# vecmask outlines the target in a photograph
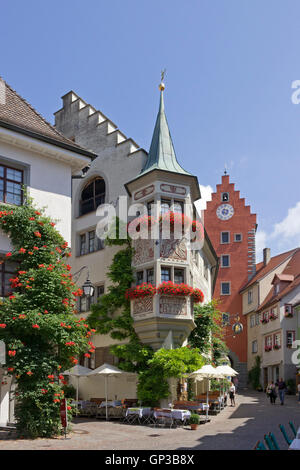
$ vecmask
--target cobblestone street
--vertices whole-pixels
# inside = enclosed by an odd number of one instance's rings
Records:
[[[284,424],[290,437],[292,437],[288,423],[291,419],[298,427],[300,423],[300,407],[295,396],[286,396],[285,406],[280,406],[278,399],[275,406],[271,406],[269,401],[264,393],[246,391],[237,395],[236,407],[227,406],[218,416],[212,416],[210,423],[200,425],[196,431],[191,431],[189,427],[173,429],[121,424],[117,422],[106,422],[98,420],[76,419],[72,432],[67,438],[27,440],[9,438],[7,431],[0,432],[0,450],[123,450],[206,450],[210,449],[223,450],[247,450],[252,449],[258,439],[263,439],[263,435],[270,431],[274,432],[281,449],[288,449],[277,424]]]

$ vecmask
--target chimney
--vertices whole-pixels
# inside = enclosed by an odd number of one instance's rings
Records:
[[[271,256],[271,252],[270,248],[264,248],[263,251],[263,258],[264,266],[267,266],[268,262],[269,263]]]

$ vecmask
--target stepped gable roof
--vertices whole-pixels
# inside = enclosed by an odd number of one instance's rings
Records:
[[[96,155],[76,144],[71,140],[67,138],[56,129],[49,123],[22,97],[14,90],[0,77],[0,83],[4,84],[5,89],[3,95],[4,99],[0,101],[0,127],[4,127],[9,129],[29,136],[67,149],[68,150],[93,158]]]
[[[273,286],[266,297],[257,310],[260,311],[265,308],[277,302],[285,296],[300,284],[300,248],[294,252],[294,253],[284,270],[281,274],[275,274],[273,281],[277,277],[280,281],[284,281],[286,284],[278,294],[275,294]]]
[[[244,291],[247,288],[254,284],[261,279],[270,272],[285,261],[291,256],[299,249],[297,248],[292,250],[282,253],[271,258],[267,265],[265,267],[264,262],[257,263],[256,266],[256,274],[241,288],[240,292]]]

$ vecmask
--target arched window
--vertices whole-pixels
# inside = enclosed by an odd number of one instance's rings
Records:
[[[95,211],[97,207],[105,202],[105,182],[103,178],[98,177],[93,180],[86,185],[81,194],[80,209],[80,215],[83,215],[87,213]]]

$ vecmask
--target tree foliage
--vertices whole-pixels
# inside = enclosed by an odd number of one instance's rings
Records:
[[[81,354],[94,351],[94,347],[90,341],[91,331],[83,319],[76,319],[74,312],[76,298],[83,293],[72,281],[71,267],[64,261],[71,255],[66,242],[54,227],[55,223],[34,207],[31,200],[25,205],[9,210],[7,205],[0,205],[0,227],[10,238],[13,251],[6,254],[6,258],[17,263],[16,274],[11,278],[12,294],[0,304],[0,339],[5,342],[7,355],[6,372],[16,384],[16,398],[15,415],[17,428],[21,435],[33,437],[52,436],[58,434],[61,430],[59,405],[63,395],[64,376],[60,373],[78,363],[76,357]]]
[[[204,362],[201,355],[201,350],[184,347],[171,350],[161,349],[155,353],[150,346],[141,343],[134,329],[133,322],[130,312],[130,302],[124,294],[134,281],[132,265],[132,256],[133,252],[130,239],[123,240],[115,239],[107,239],[106,244],[124,247],[114,255],[113,260],[108,272],[108,276],[112,282],[107,294],[101,296],[98,303],[91,306],[92,312],[88,319],[89,325],[94,328],[101,334],[109,334],[112,338],[125,342],[110,347],[112,354],[119,358],[119,367],[125,371],[138,373],[138,387],[137,392],[139,400],[145,405],[157,405],[160,399],[168,397],[169,392],[168,377],[179,377],[183,374],[199,368]]]
[[[248,374],[248,378],[250,383],[255,390],[259,388],[261,388],[260,382],[261,366],[261,360],[260,356],[256,356],[255,359],[255,365],[249,370]]]
[[[191,333],[189,337],[189,343],[192,347],[197,348],[203,353],[207,354],[212,353],[212,360],[217,366],[222,357],[227,354],[228,350],[223,339],[224,335],[222,325],[222,313],[218,309],[218,303],[215,299],[205,305],[195,305],[194,310],[194,319],[196,327]]]

